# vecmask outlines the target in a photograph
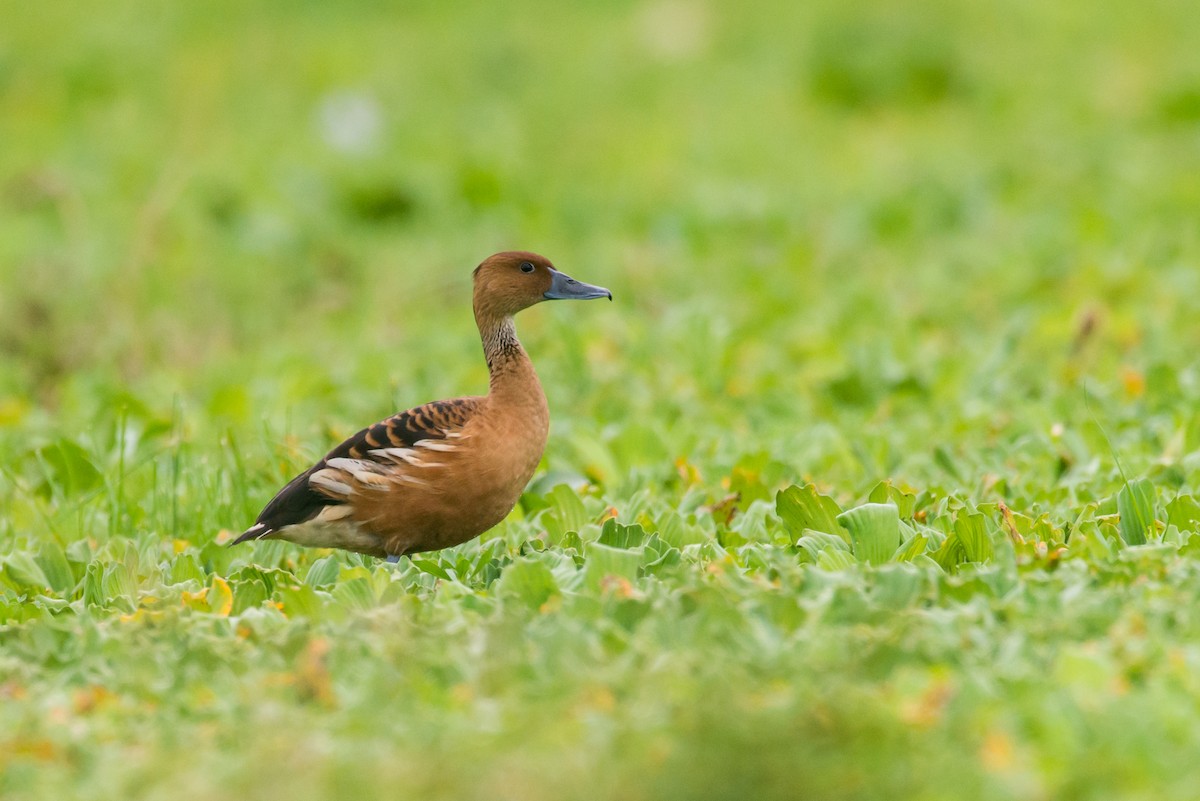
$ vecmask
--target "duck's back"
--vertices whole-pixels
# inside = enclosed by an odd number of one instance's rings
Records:
[[[265,508],[254,525],[238,539],[279,538],[310,546],[343,548],[377,556],[391,556],[445,548],[470,540],[500,522],[512,510],[540,461],[548,433],[548,413],[539,384],[518,403],[506,402],[506,397],[468,397],[429,403],[400,413],[354,434],[285,486]]]
[[[360,496],[369,497],[386,492],[391,484],[417,486],[423,480],[419,474],[438,462],[429,455],[451,450],[463,430],[480,411],[485,399],[481,397],[465,397],[433,402],[404,411],[359,431],[331,450],[325,457],[289,482],[265,507],[256,521],[236,542],[265,538],[283,538],[315,546],[314,538],[343,536],[335,529],[356,521],[355,502]],[[360,542],[349,549],[377,555],[387,555],[383,547],[366,547]],[[328,547],[349,547],[338,541]],[[296,531],[300,526],[308,526],[306,531]]]

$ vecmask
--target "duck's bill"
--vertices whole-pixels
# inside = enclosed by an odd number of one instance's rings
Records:
[[[558,271],[553,271],[551,286],[544,294],[544,298],[549,300],[562,299],[573,299],[580,300],[604,298],[612,299],[612,294],[608,289],[578,281]]]

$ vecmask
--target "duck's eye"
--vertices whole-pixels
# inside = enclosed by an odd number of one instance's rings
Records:
[[[521,271],[525,273],[532,273],[535,269],[534,265],[530,262],[526,261],[521,263],[520,266]]]

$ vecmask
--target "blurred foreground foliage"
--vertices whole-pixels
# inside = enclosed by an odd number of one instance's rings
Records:
[[[1200,538],[1200,182],[1200,13],[1180,0],[1098,10],[1086,3],[715,3],[670,0],[568,5],[523,0],[505,7],[425,3],[112,3],[86,19],[73,5],[6,5],[0,43],[0,795],[7,799],[380,796],[537,799],[860,798],[1194,798],[1200,722]],[[272,543],[225,548],[281,483],[357,426],[426,399],[482,390],[486,379],[468,305],[470,268],[491,251],[539,249],[572,275],[613,288],[617,303],[537,308],[519,322],[549,395],[555,424],[544,466],[511,518],[480,541],[397,565]]]

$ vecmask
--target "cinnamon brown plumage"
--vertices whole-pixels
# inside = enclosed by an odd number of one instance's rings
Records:
[[[549,417],[546,400],[531,361],[517,339],[513,315],[543,300],[612,297],[607,289],[578,282],[555,270],[547,258],[529,252],[505,252],[488,257],[474,272],[474,312],[489,370],[489,394],[428,403],[405,411],[356,433],[286,485],[264,508],[254,525],[235,540],[282,539],[308,546],[336,547],[393,560],[401,555],[444,548],[470,540],[497,524],[511,511],[540,461],[548,435]]]

